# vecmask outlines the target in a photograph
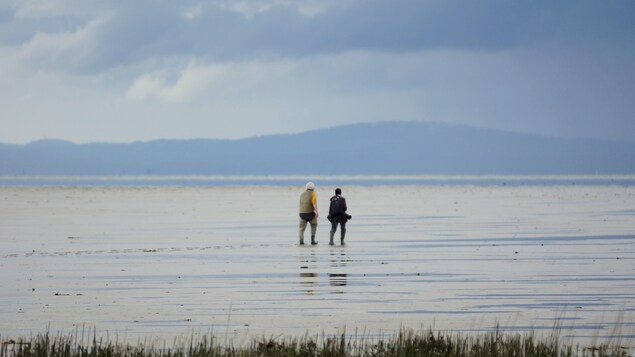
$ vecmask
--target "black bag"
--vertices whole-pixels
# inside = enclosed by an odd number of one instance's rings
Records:
[[[330,214],[333,216],[341,216],[345,215],[346,210],[346,206],[345,201],[344,199],[338,196],[337,196],[332,199],[331,204]]]

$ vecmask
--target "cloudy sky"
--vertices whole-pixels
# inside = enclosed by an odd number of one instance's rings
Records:
[[[182,1],[160,0],[0,0],[0,143],[23,143],[42,138],[60,138],[82,143],[96,141],[125,142],[163,138],[238,138],[277,133],[290,133],[351,123],[400,120],[434,121],[559,136],[635,140],[635,1],[580,1],[324,0]]]

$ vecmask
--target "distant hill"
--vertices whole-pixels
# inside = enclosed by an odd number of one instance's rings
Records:
[[[79,175],[158,174],[227,174],[232,175],[255,174],[263,175],[284,174],[542,174],[635,174],[635,142],[624,142],[582,139],[565,139],[462,126],[416,122],[385,122],[379,123],[349,125],[289,135],[274,135],[235,140],[198,139],[194,140],[161,140],[123,144],[100,143],[78,144],[57,140],[41,140],[24,145],[0,144],[0,175]]]

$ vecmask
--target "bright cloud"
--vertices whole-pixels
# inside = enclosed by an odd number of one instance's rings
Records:
[[[20,61],[29,61],[39,66],[55,67],[78,66],[85,60],[93,56],[96,46],[98,46],[98,37],[106,22],[106,19],[98,19],[90,22],[83,27],[79,28],[72,32],[58,33],[38,33],[27,43],[21,46],[17,52]]]
[[[220,2],[220,7],[226,10],[240,14],[247,20],[251,20],[256,16],[268,12],[275,8],[291,8],[301,15],[308,17],[319,15],[327,11],[332,2],[331,0],[250,0],[244,0],[236,1],[230,0]],[[340,0],[341,5],[346,0]]]
[[[203,8],[202,4],[198,3],[193,7],[188,8],[182,11],[182,17],[186,19],[191,21],[193,20],[201,17],[203,13]]]
[[[256,90],[262,86],[268,86],[282,80],[289,80],[294,72],[294,65],[288,61],[284,60],[275,61],[271,60],[219,63],[202,63],[193,58],[182,70],[171,72],[170,67],[157,70],[151,73],[145,73],[136,78],[126,93],[126,98],[132,100],[157,99],[168,102],[190,102],[202,98],[234,96],[238,97],[242,94]],[[168,78],[174,78],[171,82]]]
[[[150,74],[144,74],[135,79],[132,85],[126,93],[126,97],[130,99],[140,100],[144,99],[155,98],[171,102],[184,102],[194,100],[209,87],[222,77],[225,70],[222,66],[217,66],[213,65],[205,66],[198,65],[192,61],[188,66],[178,73],[177,79],[172,83],[168,83],[166,72],[157,72]]]
[[[233,12],[240,14],[246,19],[249,20],[253,19],[257,15],[269,11],[272,7],[276,6],[274,2],[264,1],[225,1],[220,4],[221,8]]]

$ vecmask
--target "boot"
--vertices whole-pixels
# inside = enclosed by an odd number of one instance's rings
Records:
[[[334,233],[336,232],[332,231],[330,233],[330,240],[329,245],[334,245]]]
[[[346,244],[344,243],[345,237],[345,232],[346,234],[345,230],[342,230],[341,233],[341,245],[342,245]]]
[[[312,236],[311,239],[311,245],[316,245],[318,244],[316,240],[315,242],[315,236]]]

